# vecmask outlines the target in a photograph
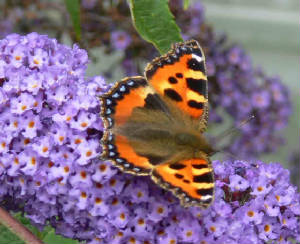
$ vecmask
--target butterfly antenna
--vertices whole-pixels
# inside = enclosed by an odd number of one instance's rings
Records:
[[[253,119],[255,118],[255,116],[253,113],[250,117],[242,121],[236,126],[231,127],[231,128],[226,130],[219,135],[215,138],[213,138],[217,141],[219,141],[239,131],[239,129],[243,127],[244,125],[248,123]]]
[[[236,159],[234,160],[238,160],[240,159],[233,154],[227,151],[225,151],[221,149],[215,149],[215,152],[214,150],[213,154],[218,153],[222,153],[227,155],[231,158]]]

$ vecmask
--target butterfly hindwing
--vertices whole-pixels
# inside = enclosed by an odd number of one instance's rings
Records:
[[[126,133],[120,133],[120,128],[131,128],[135,133],[135,125],[132,121],[132,115],[137,113],[139,110],[152,111],[159,111],[162,113],[167,113],[167,107],[153,89],[148,84],[145,78],[137,76],[138,77],[128,77],[119,82],[107,93],[100,98],[102,106],[101,115],[103,119],[105,128],[102,140],[103,151],[102,158],[108,159],[114,162],[116,166],[122,169],[123,171],[140,175],[149,174],[153,166],[154,157],[150,155],[143,155],[136,152],[135,141],[130,138],[129,139],[130,131],[126,131]],[[142,127],[143,121],[138,123],[138,127]]]
[[[146,77],[149,82],[160,95],[167,98],[176,104],[176,107],[180,108],[183,112],[189,115],[193,118],[201,119],[201,123],[207,124],[208,96],[207,79],[205,67],[205,58],[202,50],[197,41],[193,40],[178,44],[175,44],[167,54],[155,59],[146,67],[145,74]]]
[[[199,205],[205,207],[209,205],[213,201],[214,195],[214,179],[212,167],[210,161],[207,159],[202,159],[197,158],[193,159],[183,160],[176,163],[164,163],[159,165],[154,168],[152,174],[152,178],[156,183],[160,185],[164,188],[173,192],[180,200],[182,205],[186,206],[195,205]]]

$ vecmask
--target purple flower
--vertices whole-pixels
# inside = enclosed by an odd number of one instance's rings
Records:
[[[264,200],[261,198],[257,198],[251,203],[246,203],[244,206],[240,208],[242,220],[244,223],[248,225],[252,223],[256,224],[256,225],[261,223],[264,215],[263,208],[263,206],[261,206],[261,202]]]
[[[228,57],[227,57],[230,63],[234,64],[238,64],[241,61],[242,53],[243,52],[241,48],[237,46],[235,46],[231,48],[228,52]]]
[[[159,233],[156,238],[156,242],[159,244],[163,244],[167,243],[170,244],[174,244],[178,243],[178,238],[175,231],[174,227],[168,227],[164,229],[165,230],[161,232],[163,233]]]
[[[209,60],[207,60],[206,63],[206,69],[208,78],[210,76],[216,75],[215,74],[216,70],[215,66],[213,62]]]
[[[228,225],[228,223],[226,220],[226,219],[220,217],[218,218],[213,219],[208,217],[204,224],[208,232],[216,238],[220,238],[226,230]]]
[[[229,181],[230,181],[229,187],[230,187],[232,191],[245,191],[249,186],[249,182],[245,179],[239,175],[233,175],[229,177]]]
[[[168,205],[167,206],[165,202],[154,201],[154,199],[149,199],[150,201],[149,208],[149,212],[147,217],[152,221],[154,222],[158,222],[164,218],[168,216],[169,212]]]
[[[259,233],[258,236],[264,241],[277,239],[279,237],[278,233],[280,226],[277,220],[273,217],[264,217],[263,223],[257,226],[258,228]]]
[[[126,75],[131,76],[133,76],[139,73],[138,72],[136,65],[133,60],[129,59],[125,59],[122,63],[122,66],[126,73]]]
[[[190,16],[190,25],[188,26],[188,30],[187,32],[191,34],[195,34],[198,33],[199,29],[199,25],[200,27],[204,20],[204,7],[202,3],[198,1],[193,4],[192,3],[186,11]]]
[[[297,218],[296,220],[295,215],[292,211],[288,210],[282,215],[280,215],[280,220],[282,225],[287,227],[289,229],[293,229],[297,227]]]
[[[227,235],[232,238],[234,239],[238,239],[239,238],[241,233],[240,233],[243,228],[245,227],[243,222],[239,220],[234,220],[230,225],[227,231],[228,231]],[[227,237],[226,234],[225,237]]]
[[[149,191],[147,183],[139,182],[134,181],[133,183],[128,186],[125,190],[125,191],[132,200],[137,203],[148,202],[149,198]]]
[[[97,3],[97,0],[85,0],[81,1],[81,6],[86,9],[90,9],[94,8]]]
[[[129,46],[131,42],[131,38],[126,32],[122,31],[115,31],[111,33],[111,42],[115,49],[119,50],[123,50],[125,49]]]
[[[253,106],[257,108],[266,108],[270,103],[270,101],[271,97],[269,92],[264,90],[265,91],[257,91],[257,92],[253,94],[252,99]]]
[[[178,223],[178,230],[179,239],[185,242],[197,243],[198,242],[200,237],[199,232],[199,231],[201,228],[199,222],[194,219],[190,218],[189,215],[186,215],[184,219]]]
[[[258,181],[253,181],[251,182],[251,186],[252,190],[251,195],[259,196],[261,195],[265,195],[271,191],[272,189],[271,181],[269,180],[265,177],[261,176]]]
[[[278,77],[276,77],[272,79],[269,79],[269,84],[271,91],[273,100],[279,103],[284,102],[286,101],[286,97],[288,96],[286,88],[280,81]]]

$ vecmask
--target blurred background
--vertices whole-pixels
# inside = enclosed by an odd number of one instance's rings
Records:
[[[252,58],[254,65],[263,67],[267,74],[272,76],[277,75],[281,77],[281,81],[290,88],[293,110],[288,126],[284,131],[286,141],[274,154],[265,154],[261,158],[266,161],[280,162],[287,165],[287,162],[293,150],[299,153],[300,109],[300,100],[299,93],[300,89],[299,56],[300,51],[299,26],[299,1],[293,0],[277,0],[259,1],[255,0],[251,1],[241,0],[202,0],[205,7],[205,14],[208,23],[213,25],[216,31],[221,32],[226,32],[230,40],[242,44]],[[299,165],[299,157],[297,162]],[[299,176],[299,169],[297,173]]]

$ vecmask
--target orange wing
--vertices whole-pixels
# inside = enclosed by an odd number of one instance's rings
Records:
[[[127,172],[140,175],[146,175],[150,173],[153,167],[149,158],[137,154],[126,137],[119,134],[115,129],[123,125],[127,122],[135,108],[143,107],[145,108],[166,110],[167,109],[159,97],[149,85],[144,77],[130,77],[124,79],[116,84],[109,92],[100,97],[101,103],[101,115],[104,122],[104,128],[105,126],[104,134],[102,138],[102,143],[103,149],[102,158],[113,161],[115,165],[124,171]]]
[[[202,159],[196,158],[194,159],[183,160],[179,162],[174,164],[164,163],[156,166],[153,170],[152,175],[152,179],[158,184],[164,188],[171,191],[176,196],[180,199],[183,206],[192,206],[190,205],[206,207],[212,203],[214,196],[214,179],[213,170],[210,161]]]
[[[146,67],[145,74],[146,78],[158,93],[164,97],[167,97],[177,105],[180,109],[194,118],[199,118],[207,120],[208,100],[207,78],[205,68],[205,58],[202,50],[197,41],[192,40],[183,43],[175,44],[167,54],[155,59]]]

